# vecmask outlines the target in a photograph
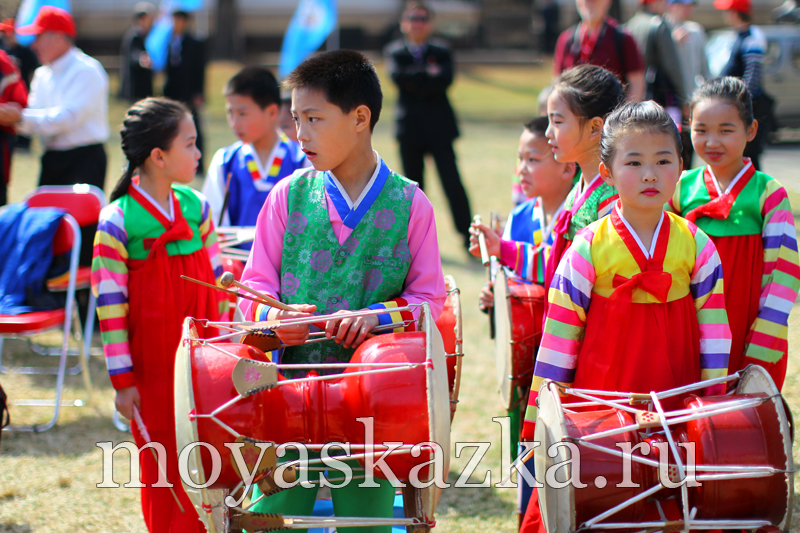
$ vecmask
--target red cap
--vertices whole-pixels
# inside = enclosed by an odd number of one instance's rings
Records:
[[[11,18],[7,18],[0,23],[0,32],[13,31],[15,23],[15,19]]]
[[[17,33],[21,35],[37,35],[43,32],[58,32],[63,33],[73,38],[76,38],[76,28],[74,20],[71,14],[67,11],[53,6],[45,5],[39,11],[33,23],[29,25],[17,28]]]
[[[721,10],[732,10],[744,13],[752,13],[752,5],[751,0],[714,0],[713,4],[716,9]]]

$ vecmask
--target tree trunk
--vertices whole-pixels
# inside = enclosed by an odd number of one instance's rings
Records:
[[[244,59],[245,51],[245,47],[244,34],[240,31],[239,16],[237,4],[237,0],[217,0],[216,32],[214,38],[214,57],[220,59],[229,59],[241,61]]]

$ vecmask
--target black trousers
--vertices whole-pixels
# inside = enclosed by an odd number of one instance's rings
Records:
[[[400,151],[405,177],[417,182],[424,191],[424,156],[428,153],[432,154],[445,193],[447,197],[456,230],[464,237],[465,243],[469,243],[469,230],[471,219],[471,212],[468,198],[462,183],[457,166],[455,153],[450,142],[427,146],[420,144],[400,141]]]
[[[41,160],[40,186],[49,185],[71,185],[81,183],[87,183],[104,189],[107,164],[106,153],[102,144],[96,144],[62,151],[56,150],[49,150],[44,153]],[[80,264],[84,266],[91,266],[94,235],[96,231],[96,225],[81,227],[82,238]]]

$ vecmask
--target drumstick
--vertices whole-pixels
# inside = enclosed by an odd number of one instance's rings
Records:
[[[231,290],[227,289],[192,278],[184,275],[180,275],[182,279],[204,286],[224,292],[230,294],[259,303],[265,304],[269,302],[259,299]]]
[[[488,283],[491,287],[492,281],[492,271],[490,257],[487,250],[484,232],[478,229],[479,232],[478,237],[482,263],[486,267]],[[488,312],[489,322],[490,338],[495,338],[495,324],[493,311]],[[475,215],[473,221],[477,224],[482,224],[480,215]]]
[[[481,257],[481,260],[484,266],[489,266],[490,261],[490,257],[487,250],[485,238],[483,231],[479,230],[478,238]],[[477,224],[482,224],[482,221],[480,215],[474,215],[473,222]]]
[[[134,419],[142,436],[147,443],[151,443],[152,441],[141,417],[138,409],[134,403],[133,410]],[[150,451],[152,452],[154,459],[164,480],[167,480],[167,476],[163,466],[158,457],[153,447],[150,447]],[[185,513],[183,507],[172,486],[169,486],[171,492],[179,508],[181,513]]]
[[[293,307],[268,296],[245,285],[235,280],[233,273],[225,271],[220,279],[220,284],[225,287],[235,286],[254,295],[263,300],[263,302],[273,307],[286,311],[297,312],[302,312]]]

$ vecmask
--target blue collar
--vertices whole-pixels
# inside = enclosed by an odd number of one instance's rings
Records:
[[[324,172],[324,186],[336,209],[344,225],[351,229],[355,229],[358,224],[363,218],[372,206],[385,185],[389,175],[389,169],[381,158],[379,172],[370,189],[364,197],[360,204],[354,209],[350,208],[346,200],[333,180],[329,172]]]

